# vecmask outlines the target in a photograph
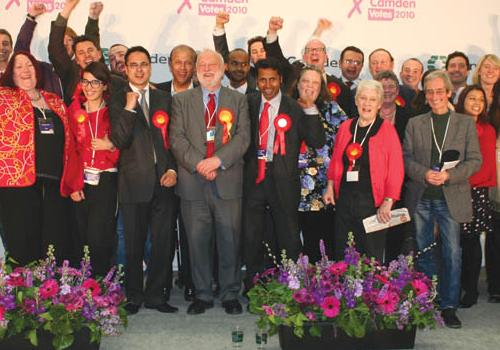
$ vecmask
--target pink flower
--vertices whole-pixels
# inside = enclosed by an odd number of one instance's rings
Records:
[[[323,310],[323,315],[329,318],[333,318],[337,316],[339,314],[340,310],[340,303],[338,299],[333,296],[327,296],[329,297],[325,297],[321,305],[321,307]]]
[[[7,283],[9,286],[16,287],[23,287],[25,283],[24,279],[22,275],[19,271],[14,271],[8,276],[8,280]]]
[[[75,298],[74,302],[70,303],[68,303],[65,307],[68,312],[77,311],[81,309],[83,305],[83,298],[78,297],[76,298]]]
[[[399,301],[399,297],[397,293],[391,292],[387,292],[379,295],[375,300],[379,308],[383,314],[389,314],[393,313],[396,309],[397,304]]]
[[[309,311],[305,313],[305,314],[309,321],[316,321],[316,316],[313,312]]]
[[[427,294],[428,292],[428,287],[425,282],[419,279],[418,279],[411,282],[412,286],[415,291],[416,295],[419,296],[423,294]]]
[[[265,312],[267,316],[274,316],[274,312],[272,308],[272,307],[265,305],[262,306],[262,307]]]
[[[0,321],[4,321],[5,319],[5,308],[2,306],[0,306]]]
[[[334,275],[339,276],[345,273],[347,269],[347,265],[344,261],[340,261],[340,262],[333,263],[329,268],[330,273],[331,273]]]
[[[98,282],[95,280],[91,278],[89,278],[83,282],[83,288],[87,290],[90,290],[91,292],[92,297],[95,297],[101,294],[101,289]]]
[[[41,298],[44,299],[48,299],[53,297],[58,293],[59,287],[57,281],[53,279],[52,279],[45,281],[40,287],[39,293]]]

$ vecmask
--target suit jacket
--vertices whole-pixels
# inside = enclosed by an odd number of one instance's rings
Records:
[[[172,122],[170,130],[170,138],[173,152],[178,164],[178,183],[176,189],[177,194],[184,200],[204,200],[203,189],[207,182],[203,177],[196,172],[196,165],[205,158],[206,150],[206,128],[204,116],[204,108],[202,88],[198,87],[173,95]],[[231,139],[226,144],[222,144],[223,125],[216,119],[215,155],[221,159],[222,166],[217,170],[218,174],[214,182],[219,196],[223,199],[233,199],[242,197],[243,167],[243,157],[250,142],[250,135],[248,111],[248,106],[245,96],[237,92],[221,86],[217,105],[216,118],[222,109],[229,109],[233,115],[233,124],[230,130]]]
[[[323,146],[326,141],[324,129],[318,115],[312,116],[306,116],[301,108],[295,100],[283,94],[280,104],[278,114],[287,114],[291,119],[291,128],[285,133],[286,147],[286,153],[283,157],[280,153],[273,155],[272,167],[269,167],[269,172],[266,172],[266,177],[271,175],[274,180],[280,199],[284,203],[297,203],[297,208],[300,197],[300,186],[298,162],[298,157],[302,141],[305,140],[308,146],[315,148],[319,148]],[[256,181],[258,165],[257,158],[257,151],[259,143],[259,125],[260,109],[262,98],[261,93],[248,95],[251,125],[251,142],[245,157],[245,171],[244,186],[245,196],[251,196],[256,185]]]
[[[451,111],[449,127],[443,150],[456,150],[460,152],[460,162],[455,168],[448,170],[449,180],[442,186],[445,199],[452,218],[459,222],[469,222],[472,218],[471,194],[468,178],[480,168],[482,160],[475,124],[471,117]],[[425,179],[425,173],[431,168],[431,154],[433,139],[431,128],[431,112],[411,118],[408,122],[406,129],[403,150],[406,174],[409,178],[406,191],[406,203],[412,215],[427,186]]]
[[[294,63],[290,63],[283,53],[278,39],[273,42],[265,44],[265,49],[268,57],[274,57],[281,63],[283,76],[283,80],[282,91],[286,94],[294,98],[298,97],[296,86],[301,69],[306,65],[300,61],[295,61]],[[352,94],[350,88],[345,85],[342,80],[332,75],[326,75],[326,84],[335,83],[340,90],[339,94],[335,99],[345,113],[351,118],[353,114],[354,99]]]
[[[111,134],[110,139],[116,147],[120,149],[118,188],[118,196],[121,203],[134,203],[149,202],[152,198],[156,183],[168,169],[176,170],[175,161],[170,149],[165,149],[161,131],[152,124],[151,117],[158,111],[168,111],[172,100],[164,91],[149,89],[149,105],[150,115],[148,116],[150,123],[148,124],[140,105],[136,106],[135,113],[124,109],[126,102],[126,93],[132,90],[128,85],[119,91],[114,93],[111,98],[110,108]],[[155,166],[153,147],[155,152],[157,161]]]

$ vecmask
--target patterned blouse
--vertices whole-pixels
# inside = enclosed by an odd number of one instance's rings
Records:
[[[349,118],[335,101],[325,103],[319,108],[320,112],[320,118],[324,126],[326,137],[326,143],[322,148],[314,149],[307,146],[303,143],[299,156],[299,160],[298,164],[300,172],[301,190],[301,196],[298,211],[318,211],[326,207],[322,199],[327,186],[327,171],[330,161],[336,136],[341,123]]]

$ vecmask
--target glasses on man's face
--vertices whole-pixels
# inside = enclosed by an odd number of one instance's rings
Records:
[[[344,59],[344,63],[347,65],[361,66],[362,64],[362,62],[358,60],[348,59]]]
[[[322,47],[318,47],[320,48],[306,48],[305,51],[306,54],[313,53],[319,53],[326,52],[326,48]]]
[[[140,68],[143,69],[145,69],[149,67],[150,65],[150,63],[146,62],[143,62],[139,63],[131,63],[127,65],[130,69],[136,70]]]
[[[442,88],[438,89],[426,89],[425,92],[426,95],[433,96],[431,95],[441,96],[446,94],[446,89]]]
[[[90,86],[93,88],[97,88],[102,85],[105,84],[101,81],[96,79],[97,80],[93,80],[81,79],[80,82],[82,86],[86,87]]]

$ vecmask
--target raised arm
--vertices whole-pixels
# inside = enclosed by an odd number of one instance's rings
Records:
[[[226,62],[229,54],[229,48],[227,43],[227,39],[225,31],[225,25],[230,21],[230,15],[227,13],[222,11],[217,13],[216,18],[216,24],[213,33],[213,38],[214,46],[215,50],[223,56],[225,62]]]
[[[14,48],[14,52],[20,51],[31,52],[30,49],[31,43],[33,36],[34,31],[37,24],[36,19],[38,16],[46,12],[45,5],[38,3],[29,6],[28,13],[26,19],[24,23],[21,27],[18,35],[16,41]]]

